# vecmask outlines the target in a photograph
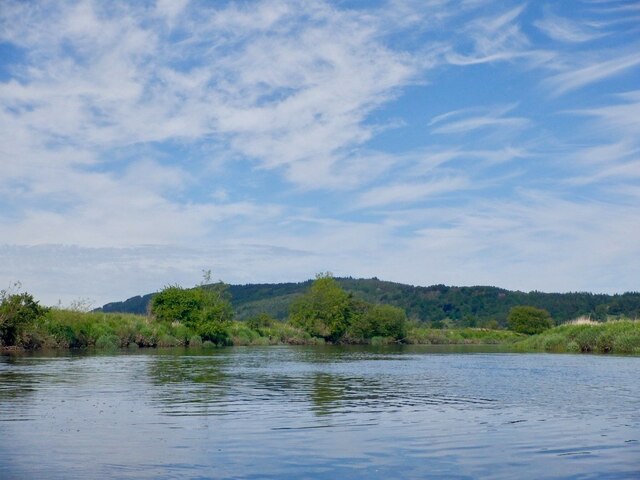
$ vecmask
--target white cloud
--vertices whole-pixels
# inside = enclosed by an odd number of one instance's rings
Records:
[[[519,24],[520,17],[527,7],[525,3],[509,10],[496,14],[483,16],[475,19],[463,28],[464,35],[460,37],[465,40],[470,39],[472,46],[460,46],[456,48],[450,47],[445,56],[446,61],[453,65],[466,66],[497,62],[505,62],[515,60],[524,60],[528,63],[535,64],[549,62],[554,56],[552,52],[532,48],[529,40],[522,30]]]
[[[347,275],[379,276],[415,283],[490,283],[510,287],[555,289],[596,288],[632,284],[637,250],[620,225],[638,221],[634,208],[640,111],[637,92],[629,93],[602,107],[571,107],[571,114],[590,119],[595,128],[568,133],[543,124],[552,116],[547,90],[535,88],[544,74],[552,91],[563,93],[631,71],[639,64],[631,45],[581,53],[582,34],[612,25],[577,26],[549,14],[536,24],[552,38],[566,39],[543,51],[527,36],[537,10],[530,4],[506,7],[476,0],[466,2],[397,0],[376,6],[266,1],[247,3],[167,2],[146,3],[54,2],[4,2],[0,14],[0,40],[17,46],[16,60],[6,64],[0,90],[0,239],[1,281],[22,280],[50,302],[90,296],[100,303],[155,289],[169,282],[196,283],[203,267],[230,282],[303,280],[324,269]],[[466,88],[491,79],[490,105],[479,95],[470,109],[465,95],[440,87],[438,75],[449,68]],[[580,188],[579,182],[619,191],[620,204],[562,197],[552,192]],[[579,141],[578,153],[544,159],[545,142]],[[548,186],[536,196],[517,195],[516,183]],[[415,106],[403,94],[417,89],[424,95]],[[449,110],[433,119],[425,130],[425,116]],[[561,167],[571,171],[563,178],[553,177]],[[608,270],[619,272],[619,283],[608,278]],[[597,259],[589,252],[606,249]]]
[[[526,126],[530,123],[528,119],[523,117],[510,117],[505,115],[517,106],[511,105],[506,107],[486,111],[480,115],[468,115],[480,110],[476,109],[471,109],[452,111],[435,117],[429,122],[429,126],[436,126],[431,130],[433,133],[446,134],[455,134],[464,133],[483,128],[497,127],[501,129],[508,128],[521,128]]]
[[[599,60],[590,62],[585,66],[573,67],[568,67],[566,71],[547,78],[546,84],[551,88],[555,95],[561,95],[568,92],[603,80],[613,76],[621,74],[640,65],[640,53],[633,53],[603,61]]]
[[[552,39],[567,42],[573,42],[577,43],[590,41],[602,37],[605,33],[595,31],[587,24],[581,24],[575,21],[554,14],[547,10],[543,19],[534,22],[535,26]]]
[[[359,208],[373,207],[399,203],[413,203],[424,199],[430,197],[450,192],[458,191],[469,188],[470,184],[467,178],[461,177],[452,177],[420,182],[402,183],[386,185],[373,188],[360,195],[356,203]]]

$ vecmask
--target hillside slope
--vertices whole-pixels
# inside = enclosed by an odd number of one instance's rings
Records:
[[[369,302],[391,304],[405,309],[409,317],[423,321],[439,321],[449,318],[457,324],[472,325],[476,323],[494,319],[503,325],[510,309],[516,305],[531,305],[548,310],[557,323],[561,323],[582,315],[588,315],[595,319],[604,318],[608,315],[623,315],[633,318],[640,316],[640,292],[611,295],[586,293],[552,293],[511,291],[489,286],[455,287],[442,285],[420,287],[374,279],[337,278],[338,282],[349,292]],[[279,320],[286,318],[291,301],[310,287],[311,280],[304,282],[294,283],[230,285],[233,307],[239,320],[265,311]],[[122,302],[107,303],[99,311],[145,314],[153,294],[129,298]]]

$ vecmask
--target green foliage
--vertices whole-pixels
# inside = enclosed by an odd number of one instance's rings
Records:
[[[32,295],[27,293],[12,293],[10,289],[0,291],[0,345],[11,346],[16,345],[23,330],[27,326],[33,324],[44,316],[48,309],[39,305],[34,299]],[[15,284],[14,287],[19,287],[19,284]]]
[[[349,324],[351,312],[351,304],[349,295],[345,292],[330,274],[320,274],[313,283],[309,291],[294,301],[290,310],[290,320],[293,325],[301,328],[313,336],[324,338],[325,340],[336,341],[343,335]]]
[[[223,345],[229,344],[229,336],[226,330],[233,315],[227,287],[224,283],[220,282],[215,284],[186,289],[176,285],[167,286],[153,298],[151,311],[160,322],[178,322],[188,328],[194,330],[203,340]],[[160,338],[160,343],[167,345],[173,343],[184,344],[190,333],[182,330],[177,338]]]
[[[559,324],[581,316],[587,316],[602,321],[613,316],[618,317],[625,315],[631,318],[640,317],[640,292],[632,292],[616,295],[595,294],[583,292],[555,293],[509,291],[489,286],[455,287],[440,285],[417,287],[374,279],[337,278],[336,282],[348,293],[370,304],[390,304],[405,310],[409,318],[431,323],[435,327],[446,318],[452,324],[442,324],[443,328],[467,326],[493,327],[485,323],[495,319],[500,326],[505,326],[510,309],[519,305],[529,305],[547,310]],[[265,311],[278,320],[284,320],[289,313],[292,302],[309,289],[312,281],[296,283],[231,285],[229,289],[237,319],[246,319]],[[153,294],[131,298],[123,302],[109,303],[102,308],[106,312],[125,312],[145,314]]]
[[[98,337],[95,343],[96,348],[101,349],[112,350],[117,350],[120,346],[120,340],[118,336],[111,334],[106,334]]]
[[[363,339],[371,339],[375,337],[383,337],[398,340],[404,338],[406,326],[406,315],[403,309],[389,305],[373,305],[365,307],[364,312],[359,315],[353,315],[349,327],[347,334],[350,340],[355,341]]]
[[[477,344],[481,345],[500,344],[511,344],[519,341],[523,339],[525,335],[506,330],[494,330],[479,328],[449,329],[437,329],[427,328],[419,324],[415,323],[407,329],[405,342],[411,344],[441,345],[450,344]]]
[[[208,341],[218,345],[232,345],[227,329],[228,325],[215,321],[206,321],[198,324],[196,330],[199,335],[205,342]]]
[[[271,327],[276,321],[272,316],[264,312],[249,318],[245,321],[248,327],[254,330],[259,330]]]
[[[516,332],[531,335],[540,333],[552,327],[553,323],[549,313],[545,310],[530,306],[516,306],[511,309],[508,316],[507,321],[510,329]]]
[[[554,352],[640,354],[640,322],[627,320],[614,321],[598,324],[572,324],[562,325],[533,336],[517,344],[517,348],[521,350],[541,350]]]
[[[153,298],[151,306],[151,311],[159,321],[179,321],[188,325],[196,322],[202,306],[202,295],[197,289],[185,289],[177,285],[171,285],[166,287]]]

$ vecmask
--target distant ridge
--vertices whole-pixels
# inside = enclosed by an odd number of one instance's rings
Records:
[[[640,293],[634,292],[611,295],[580,292],[568,293],[519,292],[488,286],[461,287],[438,285],[423,287],[372,279],[336,278],[344,289],[356,296],[370,302],[391,304],[405,309],[409,317],[422,321],[440,321],[449,319],[456,324],[471,324],[493,319],[504,325],[509,309],[516,305],[530,305],[548,310],[557,322],[562,323],[580,316],[589,316],[595,319],[604,319],[609,315],[636,318],[640,316]],[[243,319],[265,312],[281,320],[286,318],[291,301],[310,287],[312,280],[294,283],[229,285],[233,305],[237,319]],[[145,314],[154,293],[144,295],[132,297],[124,301],[108,303],[96,311]]]

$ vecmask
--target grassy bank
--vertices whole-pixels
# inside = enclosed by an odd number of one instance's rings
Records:
[[[28,349],[55,348],[81,348],[94,347],[100,349],[190,346],[200,347],[214,344],[202,339],[195,331],[179,322],[160,322],[152,317],[132,314],[110,314],[52,309],[38,322],[28,326],[21,332],[18,346]],[[269,326],[252,330],[243,322],[229,322],[224,331],[222,345],[269,345],[286,344],[299,345],[324,343],[322,339],[313,338],[308,333],[287,324],[276,322]]]
[[[640,321],[620,320],[603,323],[579,324],[566,324],[548,330],[540,334],[532,336],[518,343],[514,346],[517,350],[526,351],[569,352],[629,354],[640,354]]]
[[[179,322],[161,322],[152,317],[131,314],[83,312],[55,309],[51,309],[38,321],[25,327],[20,334],[17,346],[26,349],[68,349],[89,348],[108,349],[181,346],[188,347],[215,346],[212,342],[205,341],[193,330]],[[443,330],[426,328],[416,323],[407,329],[405,337],[401,341],[388,337],[375,337],[359,343],[378,345],[397,343],[420,344],[509,344],[522,340],[523,336],[510,331],[468,328]],[[302,329],[285,322],[272,322],[266,325],[251,327],[249,322],[233,321],[225,325],[222,345],[320,345],[325,343],[324,339],[314,337]]]
[[[526,336],[507,330],[499,330],[475,328],[447,329],[438,329],[426,328],[418,325],[414,325],[408,329],[407,334],[405,339],[405,343],[414,344],[438,345],[443,344],[511,344],[523,340]]]
[[[20,333],[17,347],[28,349],[71,349],[86,348],[109,349],[182,346],[187,347],[216,346],[212,342],[203,340],[196,331],[179,322],[164,322],[148,316],[130,314],[82,312],[55,309],[51,309],[39,320],[25,327]],[[390,337],[375,337],[357,342],[347,340],[342,343],[356,343],[378,345],[398,343],[428,345],[466,345],[496,344],[509,345],[517,351],[577,352],[600,353],[640,354],[640,322],[627,320],[595,324],[567,324],[550,329],[540,334],[528,337],[511,331],[474,328],[448,329],[427,328],[418,323],[410,324],[400,340]],[[273,321],[258,325],[243,321],[233,321],[225,324],[219,345],[320,345],[325,343],[324,339],[314,337],[304,330],[289,323]]]

